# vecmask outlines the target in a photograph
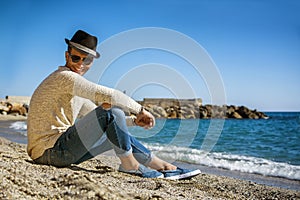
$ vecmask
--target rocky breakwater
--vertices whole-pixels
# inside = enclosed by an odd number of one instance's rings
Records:
[[[16,116],[20,115],[23,116],[27,116],[29,107],[30,97],[14,96],[6,96],[6,98],[0,100],[0,115],[7,115]]]
[[[144,101],[139,101],[139,103],[152,113],[156,118],[183,119],[203,119],[220,118],[224,119],[228,118],[237,119],[266,119],[269,117],[262,112],[256,110],[252,110],[244,106],[224,105],[220,106],[214,105],[202,105],[202,99],[181,99],[159,98],[146,98],[142,100]],[[30,97],[14,96],[6,96],[5,99],[0,100],[0,116],[6,117],[13,117],[17,116],[26,118],[28,111],[29,107]]]
[[[220,118],[224,119],[228,118],[233,119],[266,119],[269,117],[264,113],[259,111],[250,109],[245,106],[224,105],[220,106],[216,105],[202,105],[202,101],[199,99],[186,99],[182,100],[174,99],[145,99],[139,102],[157,118],[182,119],[203,119]]]

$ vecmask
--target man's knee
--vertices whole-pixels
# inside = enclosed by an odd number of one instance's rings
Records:
[[[115,107],[111,109],[112,114],[117,118],[125,118],[125,114],[123,110],[119,108]]]

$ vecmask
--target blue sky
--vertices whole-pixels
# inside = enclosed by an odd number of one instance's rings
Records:
[[[119,33],[137,28],[150,27],[159,27],[176,31],[194,40],[204,48],[215,64],[221,76],[225,90],[227,104],[243,105],[264,111],[300,111],[300,7],[300,1],[296,0],[156,0],[149,1],[141,0],[80,1],[46,1],[12,0],[0,2],[1,45],[0,49],[1,61],[0,98],[10,95],[31,95],[39,83],[50,73],[60,65],[64,65],[64,53],[66,45],[63,38],[71,38],[76,30],[81,29],[98,36],[100,43]],[[174,70],[187,80],[195,92],[195,97],[203,98],[204,103],[210,103],[210,93],[204,80],[193,72],[190,66],[181,58],[170,53],[154,49],[128,53],[113,63],[98,83],[117,88],[116,85],[122,76],[137,66],[146,65],[150,63],[160,64],[170,71]],[[129,94],[137,100],[146,97],[175,97],[167,86],[158,84],[140,86],[135,92]],[[101,58],[95,62],[94,67],[101,67]],[[181,92],[180,98],[192,97]],[[179,90],[186,91],[179,84]],[[109,51],[114,49],[105,49]]]

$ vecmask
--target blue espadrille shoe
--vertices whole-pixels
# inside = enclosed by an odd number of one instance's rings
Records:
[[[162,173],[155,170],[150,169],[146,167],[145,166],[140,164],[138,169],[136,170],[125,170],[120,164],[118,172],[119,171],[125,173],[126,173],[139,176],[146,178],[164,178],[164,175]]]
[[[202,172],[198,169],[194,170],[187,169],[183,169],[178,167],[177,168],[176,170],[169,170],[161,171],[159,172],[163,173],[165,178],[168,179],[173,180],[188,179],[193,177],[201,173]]]

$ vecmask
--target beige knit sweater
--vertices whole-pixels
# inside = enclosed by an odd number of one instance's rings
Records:
[[[27,151],[29,156],[33,159],[40,158],[46,149],[53,147],[55,143],[62,133],[72,126],[77,118],[86,114],[96,108],[96,105],[91,101],[104,102],[109,103],[115,106],[121,107],[133,113],[138,113],[142,106],[121,92],[117,90],[113,89],[93,83],[87,80],[79,74],[73,72],[68,68],[63,66],[48,76],[38,87],[32,96],[31,100],[27,122],[28,130],[28,142]]]

